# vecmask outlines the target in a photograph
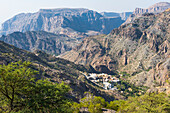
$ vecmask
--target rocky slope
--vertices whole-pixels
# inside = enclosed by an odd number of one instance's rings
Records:
[[[19,14],[8,20],[2,24],[1,34],[5,35],[16,31],[24,32],[29,31],[45,31],[54,33],[59,34],[63,34],[67,35],[71,37],[75,37],[84,36],[84,34],[91,35],[98,34],[102,33],[107,34],[114,28],[118,27],[125,21],[120,18],[121,17],[112,18],[108,18],[103,16],[97,12],[91,10],[80,8],[74,9],[65,8],[61,9],[40,9],[38,12],[34,13],[25,13]]]
[[[11,44],[19,48],[24,49],[29,51],[40,50],[44,51],[48,53],[58,55],[67,51],[69,51],[79,43],[81,42],[83,38],[72,38],[65,35],[58,35],[51,33],[50,33],[43,31],[30,31],[28,32],[23,33],[21,32],[15,32],[6,36],[4,36],[0,37],[0,40],[5,42],[9,44]]]
[[[127,19],[125,23],[127,23],[131,22],[137,18],[142,16],[142,15],[146,13],[150,13],[157,14],[162,12],[169,8],[170,8],[170,3],[168,2],[160,2],[158,3],[153,5],[148,8],[144,9],[140,8],[136,8],[133,12],[134,13],[130,15],[128,19]]]
[[[150,87],[161,87],[165,90],[169,90],[170,76],[169,70],[170,68],[170,50],[169,46],[170,38],[170,11],[168,10],[164,12],[157,15],[151,14],[147,14],[135,20],[131,23],[123,25],[118,28],[113,30],[109,35],[102,35],[91,37],[84,39],[82,43],[75,48],[69,52],[60,56],[61,57],[80,64],[86,65],[90,65],[97,70],[103,72],[113,72],[116,70],[120,72],[126,72],[132,75],[129,80],[133,83],[137,85],[142,85]]]

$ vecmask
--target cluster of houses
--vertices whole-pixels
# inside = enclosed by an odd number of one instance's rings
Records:
[[[87,79],[88,79],[92,81],[93,82],[98,83],[96,84],[101,83],[102,83],[102,87],[107,90],[117,90],[116,86],[115,88],[113,84],[113,83],[121,81],[119,79],[110,75],[104,73],[98,74],[94,73],[90,73],[90,75],[89,73],[87,77],[86,75]]]

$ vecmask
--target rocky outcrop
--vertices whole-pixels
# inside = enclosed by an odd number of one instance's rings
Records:
[[[19,48],[24,49],[29,51],[40,50],[44,51],[50,54],[57,55],[58,55],[67,51],[69,51],[74,47],[80,42],[81,42],[82,38],[76,39],[78,38],[72,38],[65,35],[60,35],[62,34],[57,35],[57,34],[50,33],[43,31],[32,31],[28,32],[24,32],[26,33],[19,32],[15,32],[6,36],[4,36],[0,37],[0,40],[5,42],[9,44],[11,44]]]
[[[77,46],[77,47],[66,54],[59,56],[61,57],[80,64],[87,65],[91,65],[95,69],[99,69],[95,67],[100,67],[101,71],[106,70],[106,67],[111,71],[117,70],[121,72],[126,72],[131,74],[133,76],[129,80],[133,83],[137,85],[144,85],[149,87],[168,86],[169,84],[169,71],[168,71],[170,63],[169,61],[170,57],[170,47],[169,49],[170,41],[170,35],[169,33],[170,29],[170,25],[169,23],[170,19],[169,14],[170,16],[170,11],[168,10],[164,12],[157,15],[145,15],[139,18],[128,24],[122,25],[118,28],[113,30],[109,35],[101,35],[93,37],[85,38],[82,43]]]
[[[120,26],[124,21],[120,17],[112,18],[108,18],[103,16],[97,12],[91,10],[80,8],[74,9],[65,8],[61,9],[41,9],[37,12],[35,13],[26,13],[19,14],[8,20],[2,24],[2,28],[1,31],[4,35],[17,31],[23,32],[30,31],[45,31],[54,33],[59,34],[63,34],[67,35],[71,37],[77,37],[84,36],[85,34],[89,35],[102,34],[100,33],[109,34],[112,29]]]
[[[168,2],[160,2],[158,3],[153,5],[148,8],[144,9],[140,8],[136,8],[133,12],[134,13],[130,15],[129,18],[127,18],[126,22],[123,24],[129,23],[136,19],[137,18],[142,16],[143,14],[146,15],[145,13],[156,14],[160,13],[164,11],[169,8],[170,8],[170,3]]]

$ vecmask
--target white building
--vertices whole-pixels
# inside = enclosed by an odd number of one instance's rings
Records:
[[[111,84],[108,82],[104,82],[103,81],[104,89],[108,90],[112,88],[113,87],[112,84]]]

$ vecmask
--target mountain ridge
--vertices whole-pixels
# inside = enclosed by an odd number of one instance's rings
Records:
[[[5,42],[9,44],[11,44],[19,48],[24,49],[29,51],[40,50],[44,51],[50,54],[57,55],[58,55],[67,51],[69,51],[78,44],[80,43],[83,38],[80,37],[79,39],[69,37],[66,35],[60,34],[56,34],[43,31],[29,31],[24,33],[20,32],[15,32],[6,36],[2,35],[4,36],[0,37],[0,40]]]

